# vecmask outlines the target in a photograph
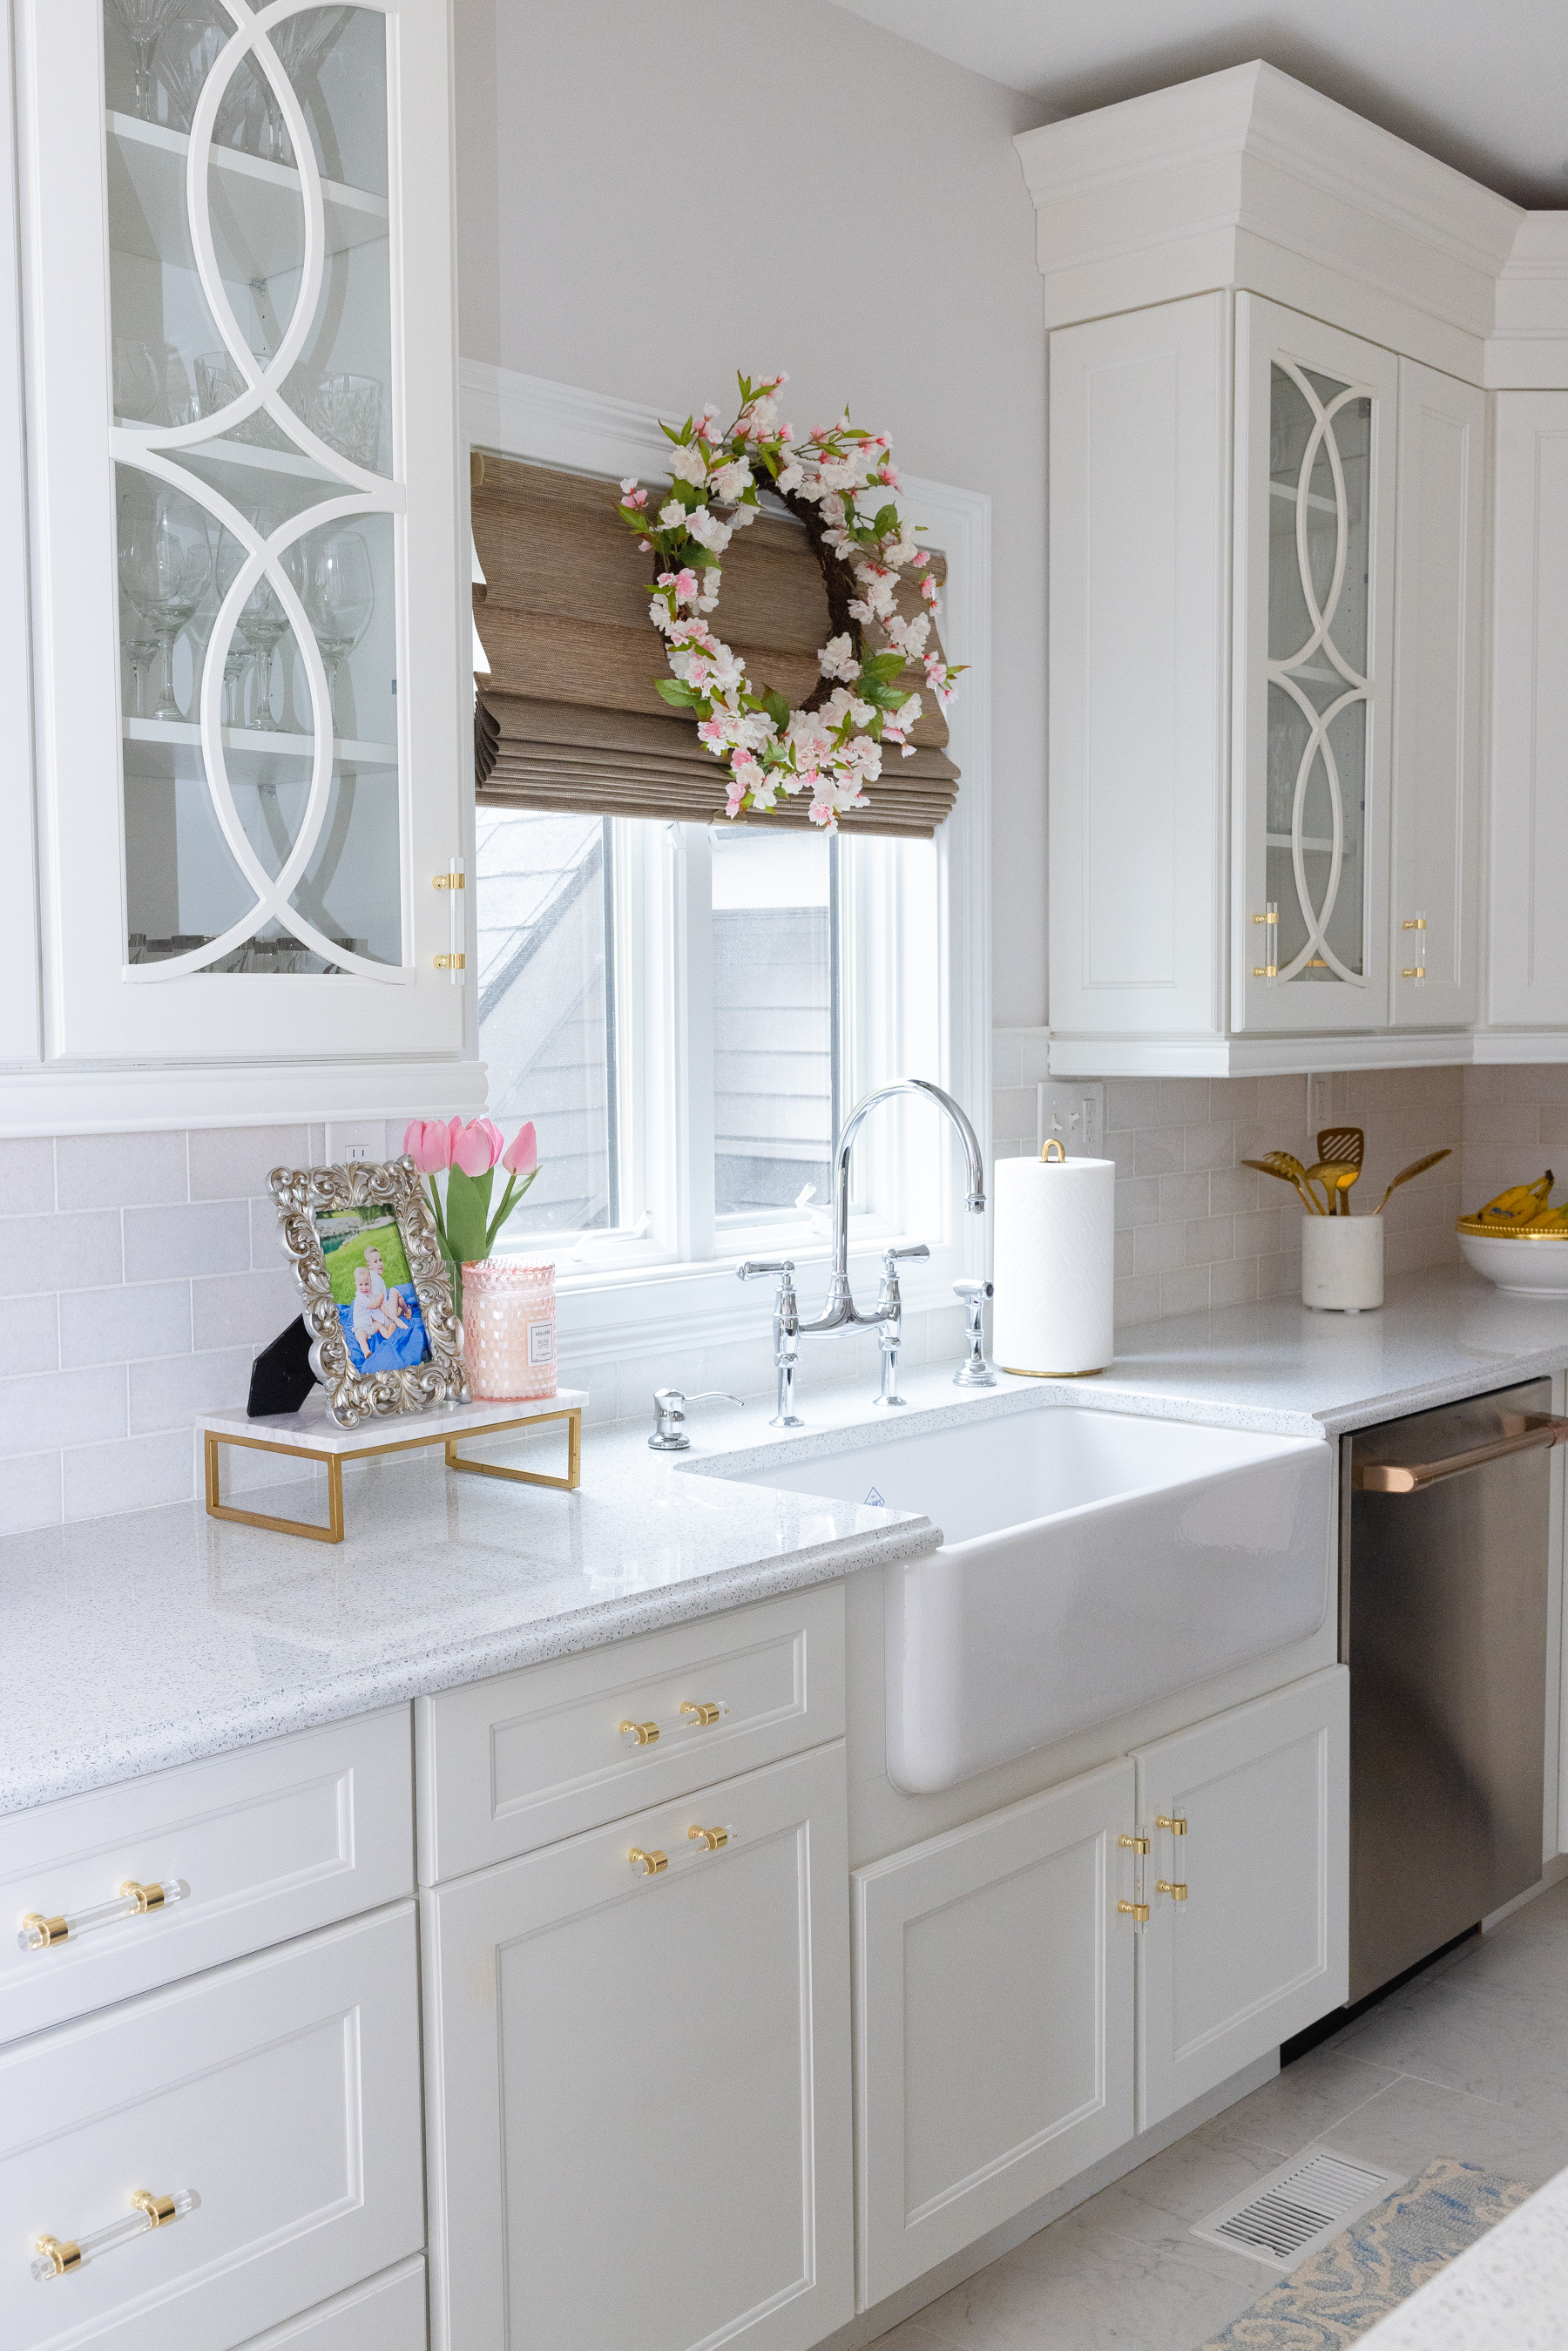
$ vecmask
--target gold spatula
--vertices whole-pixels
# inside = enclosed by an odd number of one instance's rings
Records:
[[[1270,1151],[1258,1159],[1244,1159],[1240,1164],[1292,1184],[1311,1213],[1321,1215],[1327,1213],[1322,1203],[1310,1186],[1307,1171],[1301,1161],[1292,1154],[1281,1151]]]
[[[1332,1203],[1336,1213],[1349,1214],[1348,1192],[1363,1168],[1364,1157],[1364,1134],[1363,1129],[1348,1127],[1338,1129],[1333,1127],[1318,1132],[1317,1142],[1320,1162],[1353,1168],[1356,1172],[1342,1184]]]
[[[1394,1190],[1420,1174],[1431,1168],[1451,1155],[1450,1149],[1446,1148],[1419,1159],[1396,1175],[1388,1186],[1375,1214],[1381,1214]]]

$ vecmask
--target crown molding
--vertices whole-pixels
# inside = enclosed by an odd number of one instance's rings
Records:
[[[134,1067],[57,1063],[30,1070],[0,1070],[0,1135],[17,1136],[284,1124],[482,1113],[486,1101],[485,1063],[432,1059],[389,1061],[271,1063],[235,1061],[215,1065],[142,1065]]]

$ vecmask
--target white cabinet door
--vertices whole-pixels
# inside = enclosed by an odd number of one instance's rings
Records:
[[[1346,2000],[1348,1988],[1348,1670],[1337,1667],[1143,1750],[1136,1757],[1138,1828],[1151,1839],[1144,1887],[1151,1913],[1138,1946],[1138,2128],[1146,2129]],[[1159,1880],[1186,1895],[1158,1891]]]
[[[1398,497],[1393,771],[1391,1021],[1396,1027],[1469,1026],[1478,1011],[1485,394],[1478,388],[1403,358],[1399,362]]]
[[[457,458],[448,10],[440,0],[368,0],[326,16],[308,0],[197,22],[169,24],[142,75],[110,0],[20,0],[19,45],[47,1058],[204,1061],[461,1052],[464,990],[433,958],[449,950],[452,898],[431,884],[462,852],[472,755]]]
[[[1132,1869],[1116,1841],[1131,1830],[1135,1776],[1130,1761],[1122,1761],[852,1874],[857,1995],[857,2199],[861,2307],[868,2307],[1028,2206],[1133,2137],[1134,1922],[1115,1907],[1133,1894]]]
[[[845,1794],[841,1741],[452,1883],[425,1896],[426,2058],[434,2339],[442,2351],[678,2351],[740,2337],[758,2351],[805,2351],[852,2314]],[[631,1850],[668,1856],[661,1875],[639,1875]],[[723,1828],[729,1843],[710,1852],[689,1832]]]
[[[1568,1027],[1568,926],[1562,918],[1562,877],[1568,869],[1568,392],[1503,392],[1496,394],[1489,1021],[1498,1027]]]
[[[1058,331],[1051,339],[1051,619],[1050,647],[1051,1019],[1055,1036],[1197,1035],[1222,1029],[1229,401],[1229,296],[1217,292]]]
[[[1235,621],[1233,788],[1236,794],[1231,1018],[1237,1029],[1302,1032],[1382,1029],[1388,1019],[1388,860],[1398,362],[1390,352],[1246,293],[1236,297]]]

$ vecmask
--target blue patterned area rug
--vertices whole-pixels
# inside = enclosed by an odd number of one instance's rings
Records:
[[[1272,2288],[1201,2351],[1341,2351],[1359,2339],[1442,2268],[1535,2191],[1452,2158],[1439,2158]]]

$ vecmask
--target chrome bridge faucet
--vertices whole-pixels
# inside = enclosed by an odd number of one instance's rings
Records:
[[[828,1297],[822,1311],[810,1322],[799,1320],[792,1260],[745,1260],[737,1269],[742,1280],[770,1273],[779,1279],[773,1322],[778,1405],[771,1426],[795,1428],[805,1424],[794,1414],[794,1380],[800,1335],[844,1328],[878,1326],[882,1364],[881,1390],[874,1403],[888,1408],[905,1403],[897,1392],[903,1306],[896,1267],[900,1261],[930,1258],[926,1244],[883,1250],[883,1280],[873,1311],[862,1313],[855,1306],[848,1276],[850,1165],[854,1138],[869,1113],[880,1103],[908,1092],[932,1099],[956,1128],[967,1155],[968,1188],[965,1205],[972,1214],[983,1214],[986,1206],[982,1154],[973,1126],[956,1100],[931,1081],[906,1078],[874,1091],[856,1106],[841,1133],[835,1155],[833,1214],[834,1249]]]

